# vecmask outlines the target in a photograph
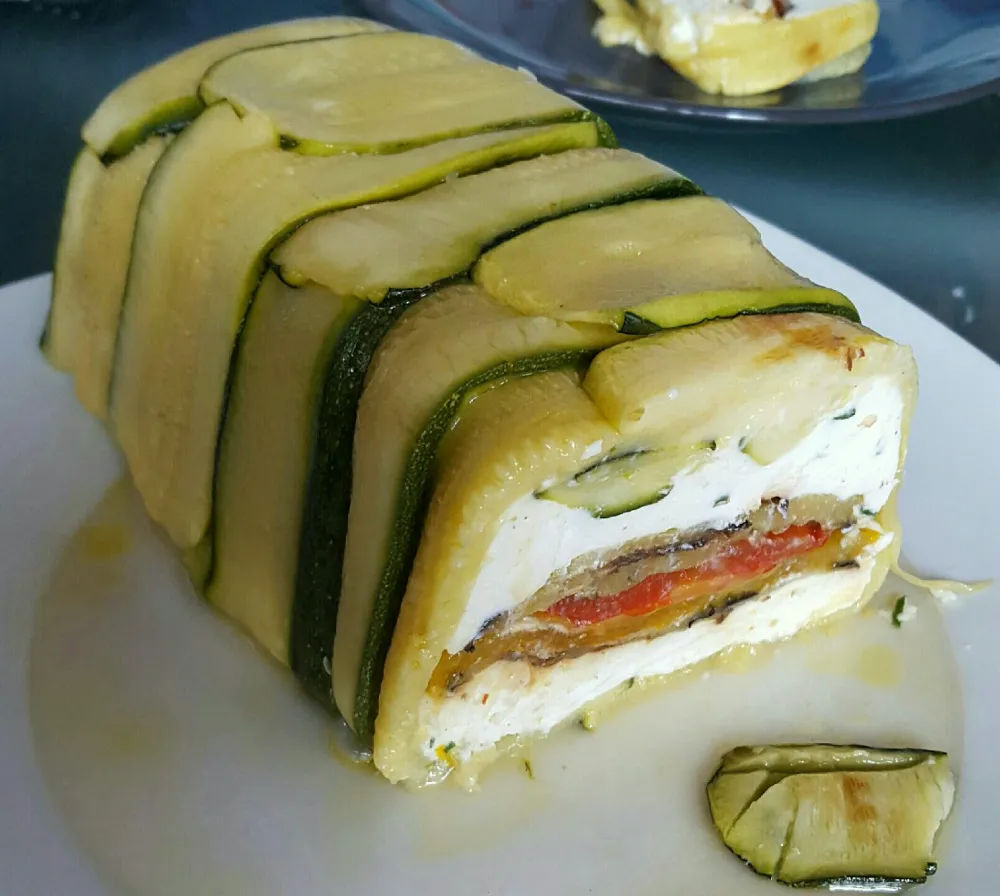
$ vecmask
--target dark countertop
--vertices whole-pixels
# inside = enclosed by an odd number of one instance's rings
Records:
[[[871,124],[763,131],[678,129],[608,116],[623,144],[678,168],[711,192],[791,231],[893,288],[1000,361],[1000,97],[992,96],[969,105],[916,118]],[[340,12],[362,15],[360,4],[343,0],[243,0],[239,4],[179,0],[94,0],[78,18],[69,8],[60,14],[30,9],[26,3],[0,3],[0,284],[50,269],[65,180],[79,143],[79,126],[106,93],[128,75],[174,51],[211,36],[272,20]]]

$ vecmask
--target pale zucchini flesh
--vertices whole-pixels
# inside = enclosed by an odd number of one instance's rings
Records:
[[[593,148],[548,155],[451,181],[410,197],[323,216],[306,223],[276,251],[274,259],[287,283],[318,282],[338,292],[378,303],[393,290],[422,288],[468,270],[483,251],[531,226],[589,208],[650,196],[665,197],[695,193],[698,188],[675,172],[641,156],[621,149]]]
[[[207,69],[220,60],[232,54],[251,47],[321,37],[329,37],[386,29],[380,23],[345,17],[328,17],[297,20],[245,30],[201,43],[174,55],[129,78],[108,95],[84,124],[82,130],[83,140],[95,153],[109,161],[126,155],[152,133],[186,124],[200,113],[204,107],[198,95],[198,87]]]
[[[82,149],[73,168],[68,187],[55,264],[52,299],[43,348],[51,364],[74,375],[77,396],[83,407],[102,420],[107,416],[108,388],[137,211],[148,176],[169,143],[170,137],[151,137],[126,157],[106,166],[89,147]]]
[[[198,544],[208,525],[214,450],[233,344],[269,251],[297,225],[315,214],[412,193],[443,180],[448,174],[476,171],[504,162],[596,143],[601,139],[594,122],[576,122],[488,133],[435,144],[391,156],[304,156],[279,150],[277,134],[266,119],[248,114],[240,119],[226,104],[214,105],[176,139],[155,170],[140,206],[112,386],[113,425],[149,513],[182,549]],[[178,264],[178,259],[198,259],[197,263]]]
[[[411,307],[382,343],[371,366],[358,410],[352,494],[371,497],[351,502],[342,588],[334,646],[333,685],[338,708],[362,739],[372,739],[382,671],[427,506],[435,452],[465,395],[473,388],[507,377],[525,375],[583,362],[621,338],[611,327],[562,323],[545,318],[525,318],[491,302],[472,286],[453,286]],[[421,370],[421,376],[400,380],[399,370]]]
[[[954,780],[945,754],[921,750],[886,750],[870,747],[817,744],[740,748],[727,755],[706,789],[713,820],[726,845],[760,874],[790,885],[888,889],[921,882],[936,869],[934,846],[937,831],[950,812],[954,797]]]
[[[315,413],[323,372],[343,330],[359,308],[359,303],[314,286],[296,289],[283,284],[272,270],[263,278],[239,341],[219,447],[212,520],[213,566],[205,590],[208,600],[236,622],[280,662],[289,664],[295,584],[299,550],[299,537],[312,444]]]
[[[59,269],[66,271],[65,278],[76,279],[76,269],[83,265],[84,257],[79,248],[82,234],[85,230],[92,206],[96,201],[105,168],[94,153],[83,149],[77,154],[69,175],[63,207],[55,258],[50,305],[40,343],[40,347],[48,362],[59,371],[72,372],[78,350],[78,339],[83,327],[82,320],[83,308],[73,303],[67,290],[64,286],[60,296]]]
[[[327,154],[346,152],[387,153],[488,130],[562,120],[593,119],[592,113],[538,83],[529,73],[486,62],[458,45],[436,37],[401,32],[361,35],[349,40],[320,40],[244,51],[224,59],[207,72],[199,91],[206,104],[225,99],[241,112],[263,113],[271,120],[288,147],[304,153]]]
[[[813,305],[823,310],[836,305],[846,316],[857,316],[850,302],[834,290],[818,289],[780,263],[765,249],[754,226],[722,201],[700,195],[664,201],[639,201],[583,213],[543,225],[486,253],[475,266],[475,281],[494,298],[526,314],[548,314],[562,319],[599,321],[621,326],[638,318],[660,328],[687,326],[711,318]]]

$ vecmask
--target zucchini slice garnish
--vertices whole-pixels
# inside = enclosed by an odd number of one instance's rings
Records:
[[[286,148],[309,154],[329,154],[346,152],[387,153],[490,130],[569,120],[595,120],[594,114],[543,86],[529,73],[489,63],[464,48],[439,38],[402,32],[362,35],[348,41],[329,39],[251,49],[225,58],[206,73],[199,90],[206,105],[226,99],[239,111],[266,114],[281,135]]]
[[[728,847],[760,874],[790,885],[881,890],[922,882],[935,871],[934,844],[937,831],[951,810],[955,786],[945,753],[913,749],[896,750],[853,745],[812,744],[737,748],[726,755],[706,790],[714,824]]]

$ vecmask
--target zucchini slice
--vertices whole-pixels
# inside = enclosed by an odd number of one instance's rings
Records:
[[[699,195],[670,201],[640,201],[583,213],[541,226],[486,253],[476,266],[474,278],[491,296],[525,314],[546,314],[569,320],[603,321],[636,333],[695,324],[708,319],[754,313],[811,309],[839,313],[857,320],[855,307],[836,291],[819,288],[782,265],[763,246],[758,232],[749,222],[721,200]]]
[[[544,156],[445,183],[417,195],[320,217],[307,223],[278,248],[273,258],[286,282],[297,284],[312,280],[338,292],[380,303],[393,290],[423,288],[469,269],[484,250],[539,223],[582,210],[650,196],[664,197],[696,193],[698,188],[677,173],[639,155],[620,149],[594,148]]]
[[[273,271],[266,273],[256,294],[235,358],[226,415],[220,437],[213,511],[213,568],[205,590],[209,601],[238,623],[280,662],[289,663],[289,644],[302,512],[310,460],[314,414],[324,370],[343,332],[361,305],[357,300],[336,296],[318,287],[288,288]]]
[[[107,393],[134,226],[143,189],[150,172],[169,143],[170,137],[151,137],[127,157],[107,166],[86,146],[78,155],[70,176],[56,256],[50,312],[43,349],[53,367],[75,374],[77,396],[84,408],[103,420],[107,413]]]
[[[204,107],[197,93],[198,86],[207,69],[225,57],[251,47],[323,37],[345,36],[358,33],[386,30],[386,26],[366,20],[346,17],[329,17],[297,20],[245,30],[201,43],[174,55],[138,73],[112,91],[83,125],[82,136],[85,143],[98,155],[109,161],[127,154],[151,133],[184,124],[198,115]]]
[[[605,458],[569,479],[540,490],[536,496],[542,499],[555,501],[566,506],[586,509],[593,517],[601,519],[610,518],[655,503],[668,495],[672,487],[672,478],[681,471],[691,470],[710,456],[716,443],[705,441],[686,450],[668,449],[635,449]]]
[[[140,206],[126,290],[111,392],[113,425],[147,509],[181,548],[190,548],[203,537],[209,520],[213,459],[231,351],[268,253],[293,229],[314,214],[413,193],[443,180],[450,174],[478,171],[500,163],[595,144],[601,139],[594,122],[577,122],[494,132],[434,144],[390,157],[366,156],[313,157],[280,151],[277,136],[267,119],[256,115],[239,116],[225,103],[209,108],[175,140],[154,171]]]
[[[754,445],[756,463],[768,463],[796,445],[824,419],[832,425],[831,438],[852,424],[845,416],[860,382],[882,375],[899,382],[905,407],[912,408],[916,397],[916,369],[909,351],[853,322],[826,315],[805,313],[721,319],[696,327],[672,330],[633,340],[601,353],[589,369],[583,385],[607,419],[635,444],[668,426],[676,445],[690,445],[735,439],[744,454]]]
[[[587,463],[584,459],[597,446],[612,446],[618,437],[580,386],[580,369],[567,368],[499,381],[468,395],[437,452],[432,496],[419,547],[396,623],[379,693],[373,756],[377,768],[391,781],[419,787],[451,771],[454,762],[462,776],[473,775],[486,754],[458,758],[441,749],[449,742],[429,743],[425,709],[434,674],[445,652],[454,652],[454,639],[467,609],[470,594],[501,523],[515,496],[529,496],[542,480],[567,477]],[[519,671],[512,671],[512,681],[521,680]],[[506,702],[493,711],[505,714]]]
[[[225,99],[241,113],[258,112],[269,117],[287,145],[309,155],[347,152],[385,153],[498,128],[517,127],[557,120],[591,120],[594,114],[538,83],[530,73],[489,63],[457,44],[432,36],[401,32],[388,32],[345,39],[320,40],[247,50],[224,59],[207,71],[199,91],[206,105]]]
[[[667,169],[620,150],[598,148],[545,156],[448,182],[411,197],[324,216],[306,224],[276,251],[272,259],[284,264],[281,277],[301,282],[320,281],[339,294],[352,294],[381,304],[363,307],[349,325],[326,374],[306,504],[292,636],[292,668],[309,693],[326,702],[331,686],[329,655],[335,631],[352,479],[351,448],[363,380],[381,339],[407,307],[439,283],[455,278],[472,263],[483,245],[505,238],[510,232],[533,226],[539,213],[551,217],[576,210],[582,204],[593,206],[620,201],[643,190],[666,196],[696,188]]]
[[[454,285],[424,300],[405,313],[380,346],[370,368],[359,406],[354,441],[353,496],[349,513],[342,588],[334,645],[333,684],[337,706],[359,736],[372,740],[383,666],[426,514],[436,449],[468,392],[502,379],[584,363],[601,349],[622,339],[611,326],[572,324],[539,317],[525,317],[492,302],[470,285]],[[399,373],[420,370],[420,376],[401,379]]]
[[[738,748],[727,755],[706,789],[713,820],[727,846],[759,873],[786,884],[857,888],[901,886],[921,882],[937,868],[933,859],[935,835],[952,808],[955,786],[946,754],[923,750],[884,750],[870,747],[817,744]]]
[[[352,455],[357,411],[367,370],[378,345],[407,308],[423,296],[418,292],[404,294],[399,301],[375,305],[364,303],[344,331],[324,373],[321,393],[316,407],[311,456],[301,532],[291,632],[291,667],[307,693],[327,706],[331,706],[331,658],[338,611],[352,482]]]

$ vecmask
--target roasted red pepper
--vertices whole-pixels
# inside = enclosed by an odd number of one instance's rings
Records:
[[[570,594],[536,615],[564,620],[575,626],[590,625],[620,616],[643,616],[671,603],[673,593],[681,586],[698,585],[699,594],[714,593],[731,589],[740,582],[766,574],[788,559],[823,546],[832,534],[817,522],[791,527],[779,533],[757,534],[727,543],[711,558],[689,568],[651,575],[636,585],[616,594],[596,597]]]

